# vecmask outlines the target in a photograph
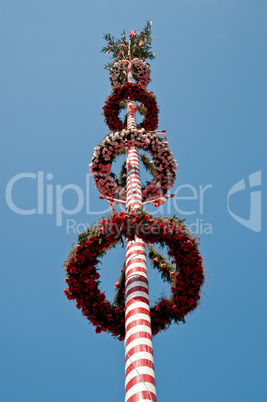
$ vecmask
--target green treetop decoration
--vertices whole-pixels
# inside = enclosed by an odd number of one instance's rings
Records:
[[[115,61],[124,60],[128,60],[136,58],[145,60],[150,59],[151,60],[155,58],[155,54],[151,51],[153,38],[151,35],[151,29],[152,21],[148,20],[144,28],[141,32],[132,31],[130,32],[131,50],[131,55],[128,54],[128,49],[129,43],[126,39],[125,29],[119,39],[115,39],[110,33],[104,34],[103,38],[107,41],[107,45],[102,48],[101,52],[109,54],[112,57],[113,61],[105,66],[106,69],[110,69]]]

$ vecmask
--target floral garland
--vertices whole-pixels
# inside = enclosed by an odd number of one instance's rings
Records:
[[[112,95],[108,97],[103,107],[106,123],[111,131],[122,130],[126,125],[122,123],[118,116],[119,112],[119,106],[122,101],[127,100],[138,101],[142,103],[146,108],[146,116],[140,126],[143,127],[147,130],[155,130],[158,126],[158,109],[156,99],[152,92],[144,89],[141,84],[128,82],[123,85],[123,86],[115,88]]]
[[[150,80],[150,71],[149,66],[146,62],[141,59],[136,58],[131,61],[133,69],[133,76],[137,83],[139,83],[142,87],[146,88]],[[110,69],[110,83],[113,88],[123,85],[127,82],[127,72],[125,64],[121,61],[115,61]]]
[[[118,180],[115,175],[111,171],[111,166],[113,161],[117,155],[125,152],[126,145],[129,147],[134,146],[149,152],[154,161],[149,161],[150,166],[149,171],[153,174],[153,179],[142,188],[142,196],[144,201],[148,201],[162,196],[166,194],[168,190],[172,187],[176,177],[176,172],[177,166],[176,161],[166,142],[153,132],[148,132],[143,129],[122,130],[108,135],[103,139],[105,140],[95,148],[90,166],[90,172],[94,178],[94,182],[103,197],[107,196],[122,200],[126,200],[126,193],[125,182]],[[141,157],[146,166],[148,162],[147,158]]]
[[[78,239],[78,244],[71,252],[65,266],[67,276],[65,280],[69,287],[63,291],[69,300],[76,300],[76,307],[82,310],[83,314],[96,328],[96,333],[107,331],[120,340],[124,339],[125,331],[124,281],[124,272],[118,284],[118,292],[116,300],[112,303],[106,300],[105,294],[99,289],[100,277],[96,267],[99,262],[98,258],[104,255],[108,249],[115,246],[118,242],[122,242],[124,237],[132,241],[136,235],[147,243],[158,243],[162,246],[167,246],[169,256],[172,260],[172,264],[166,264],[164,259],[160,261],[159,257],[152,257],[156,268],[161,270],[162,274],[171,285],[171,299],[161,299],[151,310],[151,322],[152,334],[156,335],[160,330],[164,330],[173,322],[184,322],[184,317],[196,308],[200,299],[199,293],[204,279],[202,261],[195,239],[190,237],[183,222],[175,217],[169,219],[165,218],[154,217],[141,210],[137,211],[133,209],[132,210],[112,215],[101,221],[99,225],[91,228],[81,234]],[[150,249],[150,256],[154,254]]]

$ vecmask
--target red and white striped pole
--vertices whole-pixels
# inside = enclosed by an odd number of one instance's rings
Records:
[[[146,252],[145,243],[136,236],[134,241],[127,241],[126,252],[126,271],[125,296],[126,300],[125,323],[125,402],[135,402],[140,401],[147,402],[152,401],[156,402],[155,376],[150,315],[148,283],[146,261]],[[142,196],[139,167],[139,158],[138,153],[135,147],[130,147],[127,151],[127,189],[126,208],[137,208],[142,206]],[[136,120],[134,111],[135,107],[134,102],[128,100],[127,109],[128,113],[127,122],[127,129],[136,129]],[[129,63],[128,81],[132,83],[132,76]]]

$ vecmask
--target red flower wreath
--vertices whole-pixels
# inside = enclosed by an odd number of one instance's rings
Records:
[[[105,254],[108,249],[116,245],[124,236],[131,241],[136,235],[147,243],[159,243],[168,247],[168,255],[172,260],[172,264],[158,263],[158,258],[153,259],[155,265],[171,285],[171,299],[161,299],[151,310],[151,326],[153,335],[164,329],[172,322],[184,322],[184,316],[196,308],[200,298],[199,293],[204,279],[202,261],[195,239],[190,237],[183,222],[174,217],[169,219],[164,219],[153,217],[142,211],[138,215],[134,209],[129,212],[121,212],[102,220],[98,227],[89,228],[79,236],[79,243],[70,254],[66,267],[67,276],[65,280],[69,287],[64,291],[68,299],[76,299],[76,307],[82,310],[84,316],[91,321],[96,328],[96,334],[107,330],[120,340],[124,340],[125,332],[125,320],[123,291],[125,277],[121,277],[119,289],[120,294],[113,303],[107,302],[105,294],[99,290],[100,276],[96,269],[98,258]]]
[[[105,101],[105,105],[103,107],[106,123],[111,131],[120,130],[126,127],[118,117],[119,111],[119,105],[122,101],[127,100],[138,101],[142,103],[147,109],[146,116],[140,126],[148,130],[153,130],[157,129],[158,125],[158,109],[156,99],[152,92],[148,91],[139,84],[135,83],[127,82],[123,86],[115,88],[112,95]]]

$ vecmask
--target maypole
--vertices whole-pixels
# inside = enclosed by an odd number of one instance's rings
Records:
[[[125,402],[142,401],[156,401],[156,393],[152,338],[149,299],[149,289],[147,276],[146,257],[146,249],[144,241],[136,236],[133,241],[127,241],[126,246],[126,264],[125,287],[125,296],[126,300],[125,307]],[[126,207],[129,211],[132,207],[138,209],[142,208],[142,191],[140,178],[139,161],[139,157],[138,152],[135,146],[127,146],[127,174]],[[127,105],[127,130],[137,130],[135,114],[137,110],[133,101],[128,100]],[[133,82],[132,75],[132,65],[130,61],[126,62],[128,65],[128,82]],[[130,60],[130,48],[131,40],[129,40],[128,56]]]
[[[158,124],[158,109],[154,93],[145,89],[150,80],[149,64],[145,62],[146,57],[152,59],[156,56],[151,51],[151,21],[148,21],[142,32],[131,31],[128,43],[123,32],[121,39],[116,40],[108,33],[104,37],[109,44],[102,50],[113,55],[115,60],[107,67],[110,71],[110,82],[114,90],[103,106],[106,122],[112,132],[95,148],[90,169],[97,188],[101,194],[100,198],[106,198],[112,208],[112,215],[108,216],[97,225],[90,227],[78,237],[78,245],[72,249],[65,264],[67,276],[65,280],[69,287],[64,291],[69,300],[76,300],[76,306],[95,327],[96,333],[109,332],[121,341],[125,340],[125,402],[146,401],[156,401],[155,374],[154,367],[152,337],[161,330],[165,330],[172,322],[185,322],[184,317],[196,308],[200,298],[199,293],[204,280],[202,261],[198,248],[198,243],[190,234],[183,220],[176,217],[167,218],[153,217],[145,211],[145,204],[152,203],[156,207],[164,203],[173,194],[167,195],[167,191],[173,186],[177,166],[163,131],[156,131]],[[126,238],[126,257],[119,281],[115,284],[116,294],[112,303],[107,300],[104,292],[99,289],[98,259]],[[148,248],[148,257],[152,262],[153,266],[171,286],[171,295],[169,299],[161,298],[155,306],[150,307],[146,260],[146,244]],[[122,167],[119,180],[111,170],[111,165],[116,156],[126,152],[126,160]],[[139,164],[140,159],[152,176],[152,180],[144,186],[141,185]],[[157,243],[166,247],[168,258],[161,254],[151,245]],[[119,119],[119,111],[127,107],[127,116],[124,122]],[[136,121],[137,110],[145,117],[138,127]],[[115,212],[115,204],[120,204],[126,207],[125,211]],[[141,150],[148,152],[150,157],[138,152]]]

